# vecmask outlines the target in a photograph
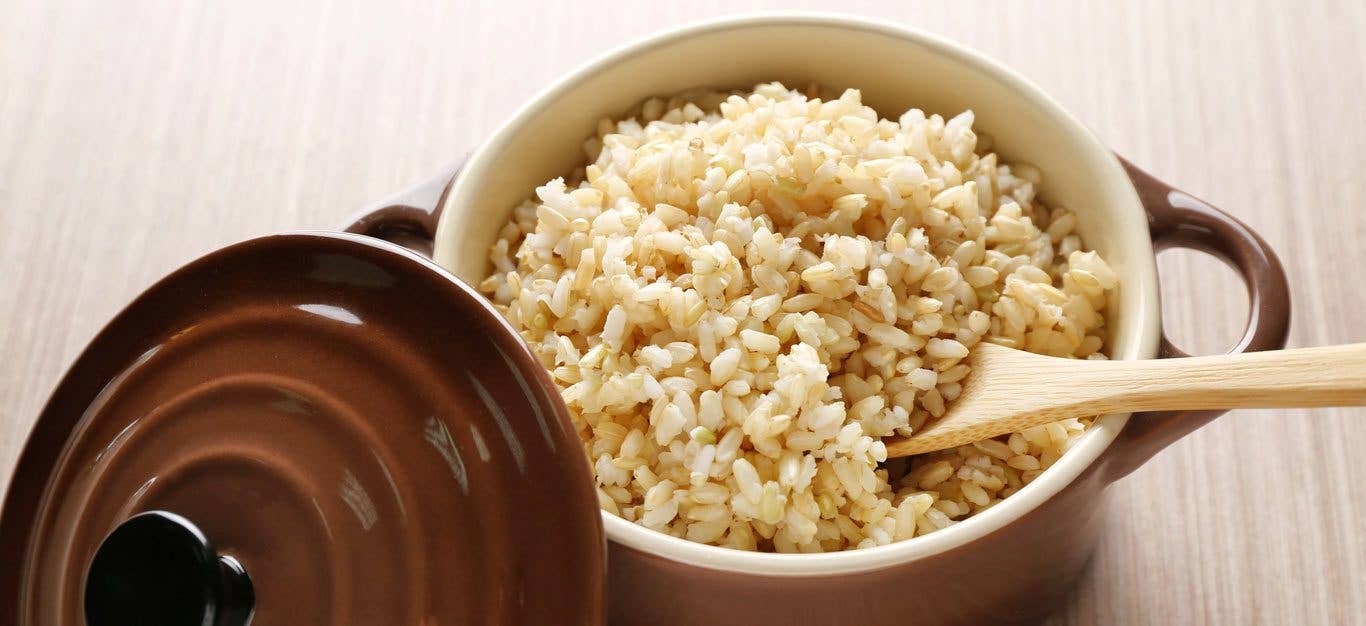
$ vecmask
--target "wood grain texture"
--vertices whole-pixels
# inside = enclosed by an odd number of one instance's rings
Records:
[[[901,457],[947,449],[1064,420],[1121,413],[1254,408],[1366,407],[1366,343],[1150,360],[1096,360],[1050,357],[983,342],[975,346],[966,360],[972,368],[962,382],[962,392],[943,415],[909,437],[883,437],[888,457]]]
[[[152,281],[205,251],[258,234],[334,226],[359,207],[417,180],[470,149],[527,97],[576,64],[616,44],[698,18],[777,4],[734,0],[617,5],[599,0],[464,2],[228,2],[0,0],[0,355],[0,480],[7,481],[26,432],[65,367],[107,319]],[[806,8],[832,8],[925,28],[976,47],[1034,79],[1122,154],[1162,178],[1226,209],[1266,236],[1294,279],[1294,346],[1366,341],[1366,294],[1355,271],[1366,260],[1363,95],[1366,81],[1366,3],[1355,1],[1133,2],[884,2],[845,0],[835,5],[788,3]],[[1112,489],[1107,533],[1087,574],[1055,624],[1366,624],[1366,466],[1358,452],[1366,438],[1366,410],[1236,411],[1172,447]],[[1167,328],[1189,352],[1211,352],[1234,340],[1244,319],[1246,298],[1230,270],[1197,254],[1172,253],[1161,257]]]

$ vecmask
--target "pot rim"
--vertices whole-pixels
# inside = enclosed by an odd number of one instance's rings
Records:
[[[1031,101],[1068,129],[1066,143],[1096,164],[1096,174],[1117,203],[1144,215],[1136,189],[1116,156],[1084,124],[1021,74],[963,45],[917,29],[861,17],[823,12],[785,11],[740,14],[692,23],[623,44],[595,56],[532,97],[470,154],[469,160],[452,182],[442,205],[442,218],[436,230],[434,259],[442,266],[451,267],[455,259],[443,242],[452,240],[447,232],[452,209],[494,165],[490,156],[532,118],[546,114],[553,102],[582,82],[633,55],[695,36],[735,29],[783,26],[821,27],[862,31],[912,41],[938,54],[956,58],[1004,85],[1022,100]],[[1113,442],[1129,419],[1129,413],[1103,416],[1059,460],[1028,485],[988,509],[939,531],[882,546],[818,554],[794,554],[750,552],[688,541],[637,525],[604,511],[602,515],[607,538],[623,546],[683,564],[715,570],[774,577],[807,577],[870,571],[922,559],[958,548],[1015,522],[1081,476]],[[1140,330],[1125,345],[1110,345],[1111,352],[1129,360],[1157,356],[1160,331],[1156,260],[1146,227],[1141,233],[1124,239],[1124,246],[1134,246],[1134,273],[1139,279],[1124,286],[1140,290],[1136,306],[1123,315],[1138,316]]]

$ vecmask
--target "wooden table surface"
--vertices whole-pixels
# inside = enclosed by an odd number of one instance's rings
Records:
[[[331,227],[368,202],[416,181],[475,146],[520,103],[568,69],[613,45],[702,17],[765,6],[744,2],[635,3],[628,11],[602,1],[317,3],[1,0],[0,22],[0,484],[6,483],[31,423],[64,369],[105,321],[149,283],[192,258],[233,241],[289,229]],[[1365,160],[1366,3],[1301,1],[1091,3],[843,1],[838,8],[934,31],[979,49],[1035,79],[1120,153],[1245,220],[1275,245],[1294,280],[1293,346],[1366,341],[1366,286],[1356,271],[1366,259]],[[1108,524],[1102,545],[1058,624],[1366,624],[1366,466],[1358,452],[1366,441],[1366,410],[1303,411],[1238,411],[1185,439],[1110,490]],[[1167,328],[1186,348],[1209,352],[1231,344],[1245,319],[1246,296],[1231,270],[1202,255],[1173,253],[1161,256]]]

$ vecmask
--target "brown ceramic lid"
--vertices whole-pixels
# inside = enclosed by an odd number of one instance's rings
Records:
[[[424,259],[380,241],[341,233],[272,236],[231,246],[186,266],[145,292],[99,334],[60,383],[24,449],[0,519],[0,624],[82,625],[86,575],[103,540],[130,518],[146,511],[169,511],[166,519],[189,521],[186,541],[203,543],[242,565],[250,579],[256,625],[594,624],[603,622],[605,544],[588,465],[554,386],[514,332],[473,291]],[[124,532],[123,552],[177,545],[153,525]],[[155,562],[125,555],[108,557],[108,568]]]

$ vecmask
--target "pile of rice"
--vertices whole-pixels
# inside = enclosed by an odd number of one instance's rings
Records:
[[[481,285],[550,371],[578,425],[595,472],[601,508],[640,525],[694,541],[746,550],[820,552],[886,544],[939,530],[991,506],[1036,478],[1078,440],[1090,421],[1069,420],[903,462],[887,462],[882,436],[913,433],[959,395],[970,349],[981,340],[1062,357],[1103,358],[1105,292],[1116,285],[1115,273],[1074,234],[1075,215],[1037,201],[1038,169],[1002,163],[973,131],[970,110],[948,120],[912,108],[897,121],[881,120],[854,89],[828,101],[770,82],[744,94],[700,93],[647,101],[626,120],[604,120],[584,148],[592,163],[572,177],[579,182],[549,181],[516,211],[490,252],[495,271]]]

